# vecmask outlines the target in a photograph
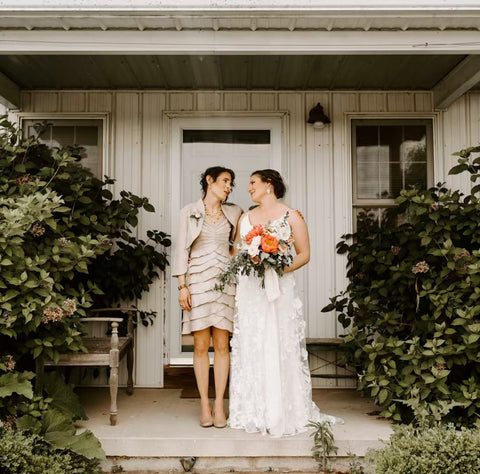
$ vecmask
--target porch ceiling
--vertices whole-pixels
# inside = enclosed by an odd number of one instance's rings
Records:
[[[243,89],[273,89],[288,90],[335,89],[364,90],[372,89],[395,90],[430,90],[466,57],[460,54],[424,55],[410,55],[192,55],[0,55],[0,72],[23,89],[215,89],[220,90]]]

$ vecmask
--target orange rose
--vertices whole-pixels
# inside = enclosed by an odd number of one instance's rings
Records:
[[[267,234],[262,236],[261,242],[262,250],[267,253],[273,253],[277,251],[279,246],[279,243],[276,237],[270,234]]]
[[[261,235],[262,235],[263,229],[264,228],[260,225],[257,225],[253,226],[252,230],[247,233],[245,237],[246,242],[249,246],[250,245],[254,237]]]
[[[253,263],[255,264],[259,264],[260,262],[260,258],[258,255],[250,258]]]

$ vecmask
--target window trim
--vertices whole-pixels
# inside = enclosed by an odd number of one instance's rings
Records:
[[[427,186],[432,186],[436,180],[436,171],[434,166],[437,147],[437,113],[423,114],[398,114],[387,113],[383,114],[347,114],[347,129],[350,133],[348,144],[350,157],[352,185],[351,190],[352,194],[351,205],[352,209],[363,207],[368,208],[376,208],[395,207],[394,199],[360,199],[356,197],[357,193],[357,184],[356,151],[354,147],[356,131],[355,121],[364,121],[365,124],[372,125],[383,125],[387,122],[393,125],[418,124],[427,125]]]
[[[34,120],[35,121],[48,120],[78,122],[101,121],[101,135],[102,155],[101,159],[102,167],[101,179],[104,175],[111,176],[110,152],[110,142],[109,138],[110,124],[110,114],[106,113],[72,113],[26,112],[21,112],[16,114],[18,127],[23,130],[24,125],[26,121]]]

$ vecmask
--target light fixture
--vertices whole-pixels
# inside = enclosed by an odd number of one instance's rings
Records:
[[[312,108],[309,113],[309,117],[307,123],[312,124],[315,129],[320,129],[331,122],[328,116],[325,115],[323,108],[320,103],[316,103],[318,104]]]

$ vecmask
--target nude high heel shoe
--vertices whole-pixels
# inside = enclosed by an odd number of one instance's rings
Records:
[[[201,418],[200,422],[200,426],[205,428],[213,426],[214,423],[212,419],[206,420],[202,420]]]
[[[216,428],[225,428],[227,425],[227,420],[225,419],[221,420],[217,420],[215,417],[215,413],[216,412],[212,411],[213,422],[213,426]]]
[[[211,410],[210,412],[210,417],[205,419],[200,418],[200,426],[206,428],[213,426],[214,422]]]

